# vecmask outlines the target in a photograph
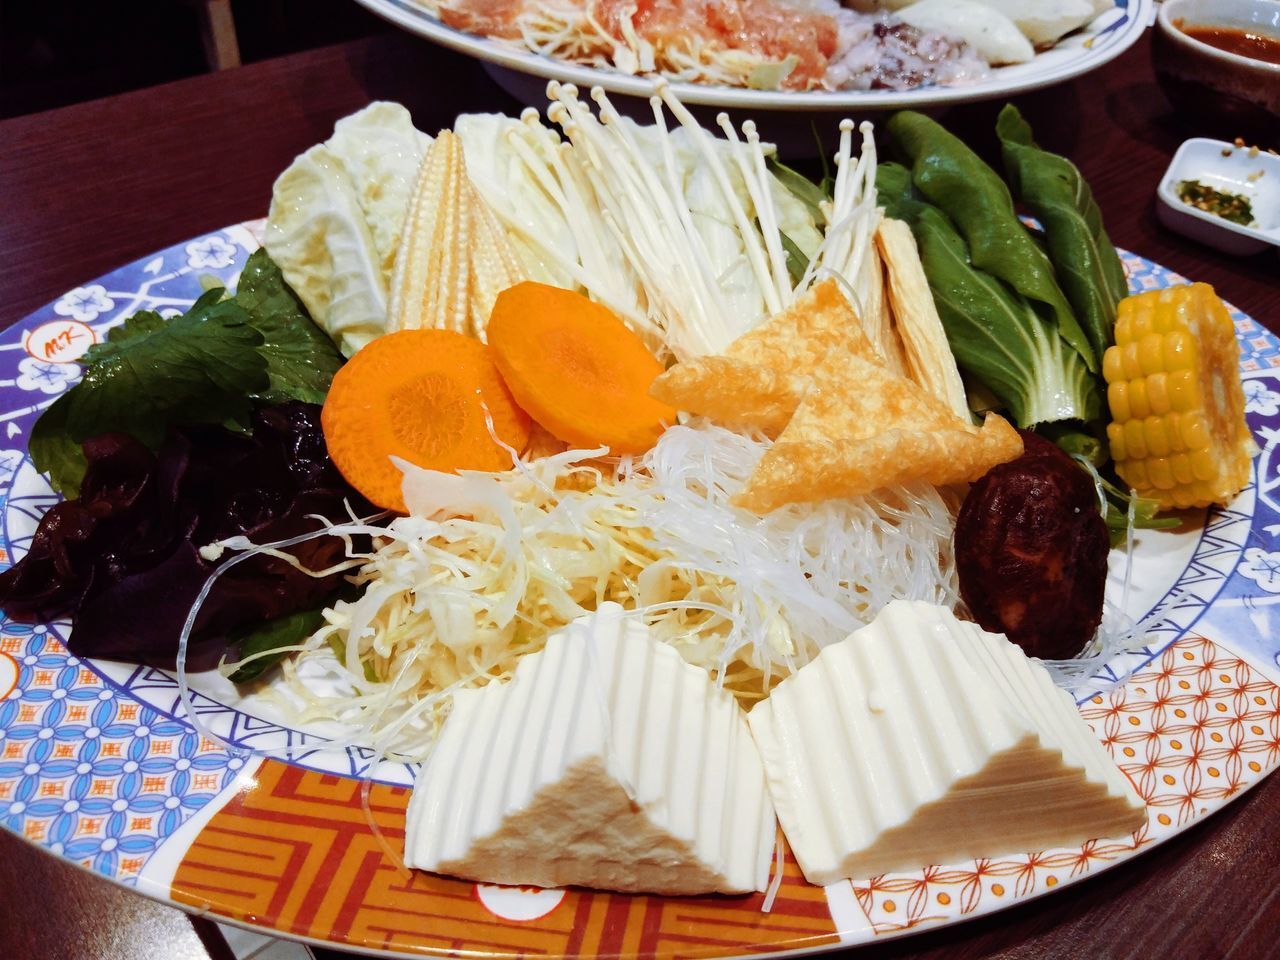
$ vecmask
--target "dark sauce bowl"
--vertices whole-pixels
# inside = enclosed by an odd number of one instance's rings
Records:
[[[1160,6],[1154,39],[1154,61],[1158,82],[1171,102],[1196,129],[1217,132],[1229,140],[1237,136],[1251,137],[1265,147],[1280,145],[1280,64],[1232,53],[1189,36],[1180,27],[1206,27],[1246,31],[1280,40],[1280,0],[1167,0]]]

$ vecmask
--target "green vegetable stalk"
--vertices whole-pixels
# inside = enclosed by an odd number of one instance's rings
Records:
[[[228,678],[233,682],[239,684],[256,680],[275,666],[324,624],[323,611],[330,601],[322,605],[299,611],[238,632],[232,636],[233,645],[238,645],[240,665]]]

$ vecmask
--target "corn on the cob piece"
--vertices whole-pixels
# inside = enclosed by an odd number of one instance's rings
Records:
[[[1239,372],[1239,350],[1228,311],[1209,285],[1196,283],[1131,296],[1120,302],[1113,346],[1105,352],[1103,366],[1112,420],[1107,432],[1118,475],[1142,496],[1156,499],[1164,507],[1196,507],[1226,502],[1249,482],[1252,455],[1257,451],[1244,418],[1244,398]]]
[[[496,294],[523,279],[513,251],[495,218],[467,176],[461,140],[447,129],[436,139],[425,155],[407,213],[392,278],[389,308],[391,330],[422,328],[447,329],[483,338]]]

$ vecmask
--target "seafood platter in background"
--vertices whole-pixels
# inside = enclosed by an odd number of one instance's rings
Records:
[[[535,84],[521,81],[520,74],[603,88],[611,93],[649,97],[656,77],[669,81],[683,102],[763,111],[881,109],[991,98],[1052,84],[1102,65],[1132,45],[1148,26],[1154,10],[1150,0],[1041,0],[1018,3],[1001,0],[727,0],[617,2],[613,0],[357,0],[367,8],[406,29],[481,59],[503,86],[526,102],[536,103]]]

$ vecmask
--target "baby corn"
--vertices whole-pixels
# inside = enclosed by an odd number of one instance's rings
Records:
[[[425,154],[406,217],[392,277],[389,306],[390,330],[424,328],[447,329],[484,339],[489,316],[498,293],[524,279],[515,256],[494,215],[476,191],[467,174],[461,140],[450,131],[443,131]]]
[[[1239,352],[1230,315],[1210,285],[1197,283],[1130,296],[1119,304],[1114,345],[1105,352],[1103,366],[1112,421],[1106,430],[1118,474],[1141,496],[1157,500],[1165,508],[1201,507],[1228,501],[1248,483],[1255,446],[1244,418],[1244,398],[1239,372]]]
[[[484,341],[489,317],[498,293],[527,279],[493,211],[474,188],[470,187],[473,216],[473,241],[469,266],[469,290],[471,321],[471,333]]]

